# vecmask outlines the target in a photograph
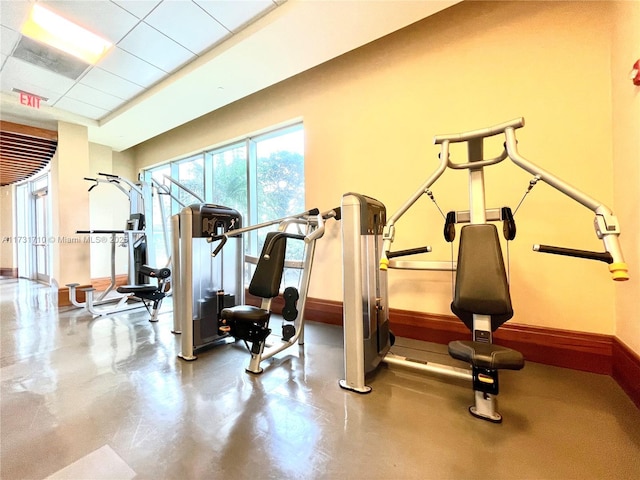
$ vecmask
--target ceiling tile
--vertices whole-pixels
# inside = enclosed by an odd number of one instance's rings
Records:
[[[222,0],[195,0],[195,2],[229,30],[233,32],[237,32],[242,27],[254,20],[268,11],[276,7],[276,4],[270,0],[256,0],[236,1],[234,2]]]
[[[108,111],[85,103],[68,97],[64,97],[54,104],[55,107],[92,119],[97,120],[109,113]]]
[[[77,84],[73,87],[72,87],[66,95],[66,98],[69,98],[80,101],[99,108],[110,111],[115,109],[127,100],[122,99],[96,89],[82,84]]]
[[[39,95],[47,98],[54,99],[62,95],[73,86],[74,81],[68,78],[45,69],[36,66],[13,57],[9,57],[2,71],[1,82],[2,80],[2,90],[9,91],[13,88],[15,88]]]
[[[77,80],[89,67],[89,64],[73,56],[23,35],[14,50],[12,56],[20,59],[57,74],[63,75],[73,80]]]
[[[155,83],[166,75],[164,71],[117,47],[113,47],[102,60],[100,60],[97,66],[107,71],[139,85],[146,87],[150,86]]]
[[[52,91],[40,85],[36,85],[26,81],[17,82],[13,77],[3,74],[0,83],[2,91],[14,96],[18,97],[19,93],[11,91],[18,82],[21,87],[20,89],[26,92],[33,93],[43,98],[48,99],[43,103],[49,105],[60,99],[64,95],[61,93]]]
[[[20,31],[22,25],[27,18],[28,14],[33,3],[33,1],[0,1],[0,18],[3,25],[15,31]]]
[[[133,15],[112,2],[104,0],[79,1],[59,0],[43,0],[43,3],[52,10],[70,20],[101,36],[115,44],[131,30],[140,20]]]
[[[84,77],[81,78],[80,83],[125,100],[129,100],[143,91],[144,87],[138,85],[97,67],[93,67]]]
[[[149,24],[195,54],[200,54],[230,34],[230,32],[201,8],[193,2],[164,1],[145,19],[145,23]]]
[[[193,53],[145,23],[140,23],[137,27],[124,38],[117,46],[133,55],[163,70],[168,73],[173,71],[178,67],[195,57]]]
[[[20,37],[19,33],[9,28],[2,26],[0,30],[0,53],[1,53],[7,56],[11,54],[13,49]]]
[[[162,0],[111,0],[115,3],[140,19],[142,19],[148,15],[160,2]]]

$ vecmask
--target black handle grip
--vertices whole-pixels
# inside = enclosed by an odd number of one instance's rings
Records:
[[[111,178],[120,178],[117,175],[105,173],[99,172],[98,175],[99,175]]]
[[[223,235],[218,235],[211,237],[210,241],[208,238],[209,242],[220,240],[220,242],[213,251],[211,255],[213,256],[211,257],[216,257],[218,253],[219,253],[226,243],[228,238],[227,236]]]
[[[142,265],[139,269],[139,273],[154,278],[165,279],[171,277],[171,272],[169,268],[161,268],[157,269],[149,266],[150,265]]]
[[[390,259],[396,257],[412,255],[423,253],[428,253],[431,251],[431,247],[427,246],[419,247],[403,250],[392,252],[391,251],[387,252],[387,258]]]
[[[333,213],[333,217],[336,221],[340,221],[341,219],[341,207],[337,207],[331,210]],[[329,218],[328,216],[327,218]]]
[[[309,215],[318,215],[320,212],[318,208],[313,208],[306,213]]]
[[[561,247],[545,245],[534,245],[533,250],[539,252],[581,258],[599,261],[609,264],[613,263],[613,258],[609,252],[598,252],[583,250]]]

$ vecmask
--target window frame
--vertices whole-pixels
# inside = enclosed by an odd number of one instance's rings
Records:
[[[245,145],[246,199],[246,206],[247,218],[243,218],[243,226],[250,226],[258,223],[258,210],[257,191],[259,179],[257,174],[258,166],[258,144],[263,141],[297,132],[301,132],[303,148],[302,153],[304,171],[305,148],[304,125],[303,121],[297,121],[288,125],[278,127],[252,135],[222,143],[215,147],[206,149],[198,153],[188,155],[142,169],[142,178],[150,184],[154,172],[169,167],[171,177],[180,181],[179,172],[180,166],[188,162],[202,160],[203,170],[203,184],[202,189],[205,202],[215,203],[213,196],[213,187],[216,173],[213,164],[214,155]],[[257,231],[251,231],[245,238],[245,254],[257,256],[259,247]],[[171,198],[171,215],[179,213],[182,208],[175,200]],[[153,204],[147,208],[147,216],[151,215],[146,225],[153,227]],[[153,251],[150,261],[155,261],[156,245],[149,245],[149,252]],[[306,189],[303,183],[303,192],[302,205],[304,210]],[[148,239],[153,237],[155,232],[153,230],[146,235]],[[172,184],[170,188],[173,192],[177,187]]]

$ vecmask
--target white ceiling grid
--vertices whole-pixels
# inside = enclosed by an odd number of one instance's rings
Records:
[[[37,0],[53,10],[113,42],[114,46],[96,66],[89,67],[74,79],[53,72],[63,61],[40,62],[49,67],[39,67],[20,58],[30,58],[19,30],[36,0],[0,0],[0,119],[55,130],[59,120],[86,126],[90,141],[121,151],[222,107],[395,31],[457,3],[462,0],[63,0]],[[39,109],[21,105],[15,88],[48,98]],[[74,69],[63,70],[69,76]]]
[[[126,1],[91,0],[77,1],[44,0],[40,2],[52,10],[110,41],[115,45],[96,66],[89,66],[77,81],[11,56],[21,37],[19,30],[34,2],[30,0],[0,2],[1,40],[2,65],[0,87],[3,92],[17,95],[12,89],[23,90],[48,99],[46,104],[94,120],[99,120],[232,35],[241,26],[246,25],[279,5],[273,0],[242,1],[134,0]]]

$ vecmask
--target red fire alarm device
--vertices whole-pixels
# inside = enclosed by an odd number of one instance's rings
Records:
[[[636,61],[631,72],[631,78],[633,82],[634,85],[640,86],[640,60]]]

